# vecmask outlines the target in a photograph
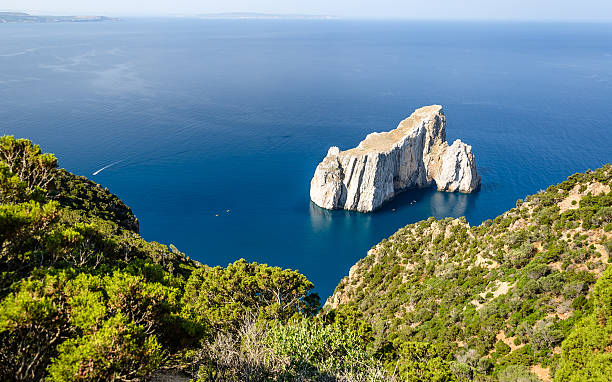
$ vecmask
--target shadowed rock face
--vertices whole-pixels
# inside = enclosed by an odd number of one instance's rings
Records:
[[[323,208],[355,210],[363,212],[373,211],[402,191],[411,188],[428,186],[435,182],[439,191],[457,191],[468,193],[475,191],[480,186],[480,177],[477,172],[474,157],[470,146],[457,139],[450,147],[446,141],[446,120],[441,106],[434,105],[419,108],[408,118],[404,120],[392,131],[380,133],[371,133],[355,148],[341,152],[338,147],[331,147],[323,160],[317,167],[311,183],[310,196],[313,202]]]

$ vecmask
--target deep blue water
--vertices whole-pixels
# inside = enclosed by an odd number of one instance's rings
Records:
[[[427,217],[465,216],[473,225],[513,207],[516,200],[562,180],[572,173],[598,167],[612,160],[612,24],[451,23],[445,22],[137,20],[105,23],[0,24],[0,133],[30,138],[58,156],[62,167],[97,181],[121,197],[139,217],[144,238],[175,245],[193,258],[212,265],[224,265],[239,258],[298,269],[314,282],[321,295],[325,298],[349,269],[374,244],[403,226]],[[309,203],[309,182],[316,166],[332,144],[345,149],[354,146],[370,132],[392,129],[417,107],[436,103],[446,106],[448,140],[459,138],[472,145],[482,177],[482,191],[473,195],[449,194],[428,190],[410,191],[375,214],[323,210]],[[91,173],[114,162],[94,177]]]

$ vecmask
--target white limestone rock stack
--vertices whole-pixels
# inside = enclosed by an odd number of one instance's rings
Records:
[[[396,129],[386,132],[370,134],[355,148],[341,152],[338,147],[331,147],[323,160],[317,167],[311,183],[310,196],[314,203],[326,209],[344,209],[365,212],[373,211],[402,191],[411,188],[428,186],[435,182],[439,191],[471,193],[480,187],[480,177],[477,172],[471,147],[457,139],[450,147],[446,141],[445,120],[442,105],[434,105],[419,108],[409,117],[401,122]]]

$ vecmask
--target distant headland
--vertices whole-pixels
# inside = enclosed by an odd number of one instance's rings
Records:
[[[220,13],[202,14],[198,15],[198,18],[209,19],[271,19],[312,20],[337,19],[339,17],[327,15],[290,14],[273,14],[249,12],[230,12],[228,13]]]
[[[0,12],[0,23],[42,23],[65,22],[91,22],[112,21],[116,21],[119,19],[103,16],[55,16],[35,15],[31,15],[27,13],[17,12]]]

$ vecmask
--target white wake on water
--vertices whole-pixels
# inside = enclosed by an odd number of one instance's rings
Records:
[[[104,170],[119,163],[123,161],[124,160],[118,160],[120,161],[116,161],[105,166],[92,173],[93,176],[95,176],[97,175]]]

